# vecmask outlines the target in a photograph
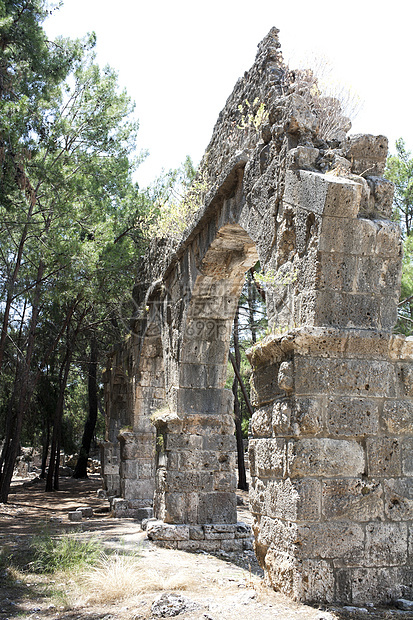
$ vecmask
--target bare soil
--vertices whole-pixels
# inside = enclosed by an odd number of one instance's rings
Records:
[[[146,620],[169,616],[157,614],[153,603],[163,594],[180,597],[182,610],[177,617],[183,620],[255,620],[329,620],[355,618],[374,620],[413,618],[413,613],[389,608],[359,608],[343,607],[317,608],[292,602],[265,585],[261,571],[252,552],[215,556],[205,553],[190,553],[159,548],[149,541],[139,523],[133,519],[114,519],[108,511],[108,502],[97,497],[97,490],[102,487],[99,477],[95,476],[88,480],[62,479],[60,492],[48,493],[44,492],[44,482],[14,480],[8,504],[0,504],[0,547],[16,558],[30,552],[30,542],[33,536],[45,530],[52,534],[75,532],[79,538],[97,537],[108,551],[137,554],[146,575],[154,575],[151,584],[143,587],[138,596],[125,597],[120,601],[105,600],[84,604],[65,598],[65,593],[73,590],[73,583],[57,583],[53,576],[20,573],[11,578],[10,572],[0,567],[0,620],[19,618],[26,620]],[[69,522],[68,513],[80,507],[93,507],[94,516],[79,523]],[[240,492],[239,496],[244,505],[239,507],[238,520],[251,523],[247,495]]]

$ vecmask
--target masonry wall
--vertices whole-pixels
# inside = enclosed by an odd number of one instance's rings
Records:
[[[270,584],[296,599],[314,602],[387,602],[400,595],[412,595],[412,470],[410,450],[413,440],[412,342],[391,332],[396,321],[401,272],[401,242],[399,229],[391,220],[393,186],[383,178],[388,142],[383,136],[347,136],[348,121],[323,133],[316,105],[284,65],[279,50],[278,31],[274,28],[259,46],[255,65],[238,81],[218,119],[202,164],[210,189],[182,238],[176,243],[154,240],[142,264],[134,298],[138,309],[133,335],[112,360],[107,383],[107,458],[119,458],[119,479],[104,475],[114,489],[118,483],[127,510],[153,500],[156,519],[147,534],[160,544],[191,549],[247,549],[245,529],[236,525],[235,465],[231,394],[224,388],[231,327],[245,272],[259,260],[267,281],[267,309],[271,335],[252,350],[254,413],[250,457],[252,479],[251,492],[256,552]],[[119,428],[124,415],[130,428]]]
[[[412,560],[411,556],[412,494],[411,440],[413,404],[410,380],[413,342],[404,338],[358,330],[346,331],[330,328],[298,329],[292,334],[270,340],[254,350],[256,411],[252,420],[253,439],[250,444],[251,486],[251,507],[255,517],[256,552],[272,586],[299,600],[363,604],[368,601],[388,602],[398,597],[412,594]],[[270,392],[265,377],[270,377],[277,385]]]

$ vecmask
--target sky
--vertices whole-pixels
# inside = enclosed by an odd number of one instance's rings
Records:
[[[107,63],[118,72],[119,83],[136,103],[136,115],[140,124],[137,147],[150,153],[135,175],[140,187],[148,185],[165,170],[179,166],[188,154],[197,165],[209,142],[215,122],[237,80],[253,64],[258,44],[273,26],[277,27],[285,61],[293,68],[314,63],[314,57],[331,66],[333,79],[358,96],[363,107],[353,122],[351,133],[385,134],[389,139],[389,151],[395,153],[395,139],[403,137],[409,150],[413,150],[413,127],[411,63],[412,59],[410,0],[395,0],[386,3],[370,0],[342,0],[338,2],[299,0],[210,0],[203,2],[182,0],[64,0],[63,5],[46,20],[45,28],[49,37],[63,36],[80,37],[93,30],[97,36],[97,61],[103,66]]]

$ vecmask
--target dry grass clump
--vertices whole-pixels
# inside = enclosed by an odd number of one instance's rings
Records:
[[[188,586],[188,578],[178,573],[165,577],[155,570],[145,570],[139,565],[140,561],[137,556],[131,556],[114,554],[109,556],[102,556],[97,565],[82,572],[79,579],[80,594],[78,604],[105,604],[117,602],[140,595],[145,592],[168,590],[185,590]]]

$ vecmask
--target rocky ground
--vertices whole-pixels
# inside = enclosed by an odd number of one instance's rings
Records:
[[[0,542],[4,557],[14,558],[17,566],[19,558],[30,555],[30,542],[34,534],[46,530],[51,534],[71,533],[84,540],[93,536],[102,543],[107,552],[107,557],[116,559],[115,573],[108,564],[92,574],[82,575],[41,575],[7,568],[11,560],[3,561],[0,567],[0,620],[15,618],[39,620],[144,620],[176,616],[183,620],[238,620],[242,617],[248,620],[332,620],[360,618],[371,620],[413,618],[413,611],[390,608],[361,608],[343,607],[317,608],[294,603],[266,586],[253,553],[212,555],[204,553],[190,553],[158,548],[149,541],[138,523],[132,519],[113,519],[108,511],[107,502],[96,497],[100,482],[97,476],[89,480],[62,479],[60,492],[44,493],[44,482],[15,480],[8,504],[0,504]],[[80,507],[93,507],[94,515],[77,524],[68,520],[68,513]],[[240,494],[239,521],[251,522],[246,495]],[[122,582],[118,581],[120,566]]]

